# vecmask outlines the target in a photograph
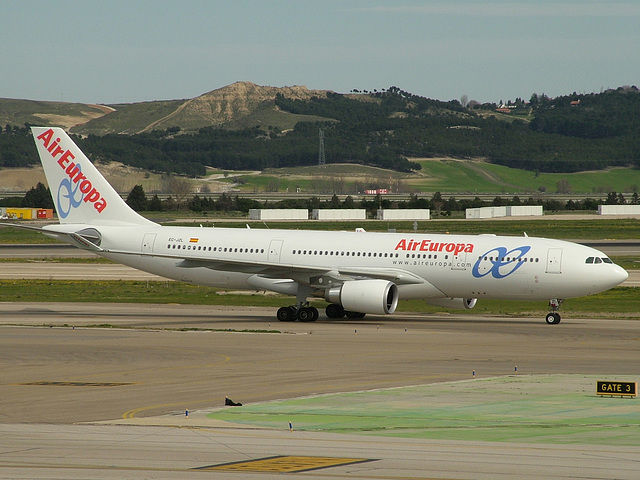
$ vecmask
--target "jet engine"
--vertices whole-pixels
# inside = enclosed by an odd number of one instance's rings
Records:
[[[428,304],[442,307],[450,309],[471,309],[475,307],[477,300],[476,298],[434,298],[425,300]]]
[[[398,288],[394,283],[384,280],[355,280],[345,282],[341,286],[328,289],[325,293],[325,299],[330,302],[340,304],[347,311],[374,314],[390,314],[394,312],[397,306],[398,300]]]

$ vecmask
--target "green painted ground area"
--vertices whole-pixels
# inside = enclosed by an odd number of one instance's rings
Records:
[[[638,381],[628,376],[609,378],[577,375],[515,376],[354,393],[331,395],[228,408],[211,413],[208,417],[236,423],[281,429],[286,429],[291,421],[295,430],[315,431],[430,439],[565,444],[592,444],[616,446],[640,446],[640,399],[600,397],[595,394],[597,380]]]

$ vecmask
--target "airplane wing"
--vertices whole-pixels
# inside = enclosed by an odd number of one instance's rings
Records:
[[[176,266],[183,268],[209,268],[213,270],[235,272],[259,275],[267,278],[278,279],[292,279],[303,284],[318,288],[325,288],[329,280],[335,283],[353,280],[370,279],[382,279],[391,281],[398,285],[409,284],[419,284],[426,283],[424,279],[410,272],[400,269],[389,269],[361,267],[341,267],[331,268],[308,265],[295,265],[272,262],[202,257],[186,257],[178,255],[111,250],[103,249],[102,253],[108,253],[176,259]]]
[[[86,250],[99,254],[106,253],[176,259],[178,268],[209,268],[213,270],[236,272],[259,275],[267,278],[278,279],[292,279],[303,284],[318,288],[324,288],[330,279],[333,283],[353,280],[372,279],[383,279],[393,282],[398,285],[417,284],[424,284],[426,280],[404,269],[396,269],[360,267],[342,267],[330,268],[308,265],[294,265],[271,262],[203,257],[186,257],[179,255],[174,255],[126,251],[122,250],[105,249],[91,242],[91,238],[73,231],[66,232],[58,230],[19,224],[11,224],[2,222],[0,226],[12,227],[36,231]]]

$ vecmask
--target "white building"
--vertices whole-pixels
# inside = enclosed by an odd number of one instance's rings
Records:
[[[308,209],[249,209],[249,218],[252,220],[308,220]]]
[[[502,217],[521,216],[539,216],[543,215],[543,207],[536,205],[534,206],[511,206],[471,208],[466,209],[466,218],[469,219],[494,218]]]
[[[640,215],[640,205],[598,205],[598,215]]]
[[[430,220],[430,209],[377,209],[377,220]]]
[[[466,209],[466,219],[475,219],[492,218],[503,217],[507,216],[507,207],[503,206],[501,207],[491,206],[493,207],[488,207],[472,208]]]
[[[524,206],[507,206],[506,216],[543,216],[543,205],[526,205]]]
[[[366,220],[366,209],[314,209],[312,212],[312,219],[315,220]]]

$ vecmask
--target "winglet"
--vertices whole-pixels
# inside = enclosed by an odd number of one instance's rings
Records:
[[[59,219],[61,224],[126,225],[126,224],[137,225],[154,224],[129,207],[66,133],[63,129],[55,127],[32,127],[32,132],[50,189]]]

